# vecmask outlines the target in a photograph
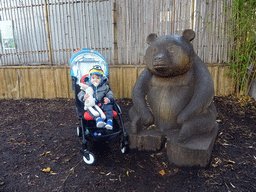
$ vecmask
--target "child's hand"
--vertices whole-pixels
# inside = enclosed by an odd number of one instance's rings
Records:
[[[83,100],[87,100],[87,99],[89,96],[89,94],[85,94]]]
[[[104,104],[108,104],[110,101],[107,97],[104,97]]]

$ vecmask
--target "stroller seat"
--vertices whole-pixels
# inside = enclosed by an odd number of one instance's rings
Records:
[[[83,114],[85,115],[83,116],[85,120],[94,120],[88,112],[87,111]],[[114,119],[117,115],[117,112],[113,110],[113,117]],[[104,113],[105,113],[105,112],[104,111]]]
[[[91,116],[86,110],[83,116],[85,120],[94,120]],[[81,79],[81,83],[85,84],[84,79],[90,75],[88,74],[84,75],[83,75]],[[117,115],[117,112],[113,110],[113,117],[114,119]],[[100,103],[97,105],[101,107],[101,103]],[[104,110],[103,112],[105,113]]]

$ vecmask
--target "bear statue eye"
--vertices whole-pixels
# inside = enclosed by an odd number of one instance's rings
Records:
[[[157,48],[155,47],[152,48],[152,52],[154,55],[157,51]]]
[[[175,48],[173,46],[169,46],[168,48],[167,46],[167,49],[170,53],[174,53],[175,52]]]

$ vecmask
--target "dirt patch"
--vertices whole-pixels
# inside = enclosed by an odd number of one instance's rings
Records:
[[[51,100],[33,99],[11,100],[0,100],[0,191],[90,191],[201,191],[256,191],[256,135],[255,131],[256,119],[256,101],[248,98],[238,99],[229,95],[229,97],[215,97],[214,102],[218,110],[218,121],[220,125],[220,130],[214,146],[211,164],[206,168],[182,168],[169,164],[165,149],[157,152],[140,152],[132,149],[128,155],[121,154],[118,142],[118,138],[105,143],[92,143],[97,159],[97,165],[89,166],[82,162],[82,156],[80,152],[81,144],[81,139],[76,136],[76,127],[79,123],[77,117],[73,99],[55,99]],[[122,110],[124,123],[128,121],[128,111],[132,104],[131,99],[117,100]],[[50,167],[50,172],[43,172],[46,167]]]

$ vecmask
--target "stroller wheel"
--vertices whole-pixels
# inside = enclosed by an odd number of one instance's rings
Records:
[[[122,142],[120,147],[121,149],[121,153],[123,154],[127,154],[129,150],[129,147],[127,145],[123,145]]]
[[[82,130],[81,132],[81,127],[78,126],[77,129],[77,136],[79,137],[83,136],[81,134]]]
[[[94,164],[96,160],[95,155],[91,152],[86,151],[85,153],[84,151],[83,160],[84,162],[89,165],[93,165]]]

